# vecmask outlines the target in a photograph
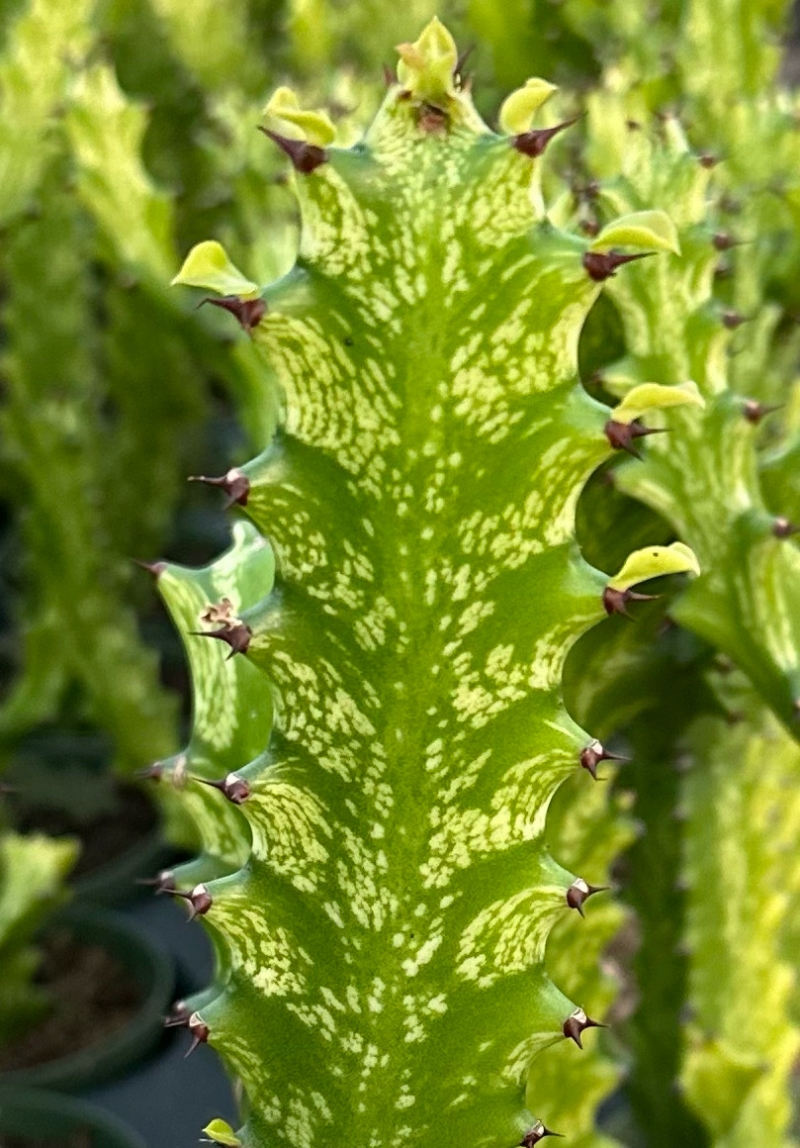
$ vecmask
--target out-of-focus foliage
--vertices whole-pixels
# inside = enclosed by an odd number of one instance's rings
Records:
[[[0,280],[4,284],[3,419],[0,490],[11,515],[9,550],[16,552],[4,585],[13,627],[3,645],[13,684],[0,705],[0,734],[6,747],[42,722],[100,726],[111,735],[117,767],[126,773],[176,749],[176,709],[159,685],[153,657],[146,652],[128,603],[147,601],[144,584],[135,585],[128,559],[162,553],[175,537],[175,508],[186,504],[185,477],[216,455],[223,470],[246,446],[263,447],[274,428],[275,410],[265,371],[247,340],[238,339],[231,354],[229,334],[209,307],[197,318],[166,288],[186,246],[200,236],[217,235],[263,279],[275,278],[289,267],[296,228],[294,208],[280,183],[275,149],[257,132],[259,102],[288,68],[300,74],[311,92],[329,101],[343,131],[365,121],[381,96],[381,59],[430,12],[427,0],[414,13],[397,11],[394,28],[366,6],[240,0],[183,4],[160,0],[21,0],[6,8],[0,57],[0,214],[7,240],[0,255]],[[200,553],[213,551],[220,533],[195,486],[186,523]],[[247,439],[221,440],[210,422],[222,392],[241,420]]]
[[[21,836],[8,831],[0,833],[0,979],[3,989],[0,999],[0,1047],[10,1042],[46,1011],[48,1004],[47,991],[35,981],[39,959],[34,941],[35,935],[49,913],[66,898],[65,879],[76,857],[77,845],[66,838],[55,842],[41,835]]]
[[[269,146],[233,109],[245,81],[251,94],[261,90],[286,45],[281,35],[272,62],[253,50],[249,30],[264,15],[245,3],[187,9],[185,5],[32,0],[9,11],[0,63],[2,118],[0,217],[6,229],[0,260],[4,341],[0,489],[11,516],[5,607],[13,628],[4,638],[4,655],[14,678],[0,708],[0,734],[6,747],[41,722],[103,728],[112,738],[116,765],[125,774],[176,748],[176,707],[159,684],[155,657],[145,647],[129,603],[145,587],[132,585],[131,557],[147,557],[168,545],[186,477],[208,453],[208,425],[219,386],[238,404],[254,442],[265,441],[273,418],[263,398],[263,373],[244,342],[230,355],[214,315],[201,317],[202,340],[167,289],[184,235],[197,215],[206,223],[221,190],[253,188],[249,199],[239,193],[240,214],[226,228],[250,242],[272,195]],[[162,127],[177,107],[184,119],[180,150],[186,173],[174,167],[175,139]],[[275,227],[262,262],[270,272],[280,268],[280,229]],[[178,180],[188,174],[193,194],[184,195]],[[214,450],[227,463],[230,446],[221,442]],[[198,545],[213,548],[214,534]]]
[[[682,878],[687,892],[686,933],[689,974],[681,1083],[685,1099],[708,1128],[715,1147],[742,1148],[760,1139],[778,1148],[795,1142],[789,1135],[792,1118],[790,1083],[800,1047],[800,1034],[792,1015],[796,998],[796,954],[785,950],[789,911],[800,889],[796,844],[800,830],[800,749],[745,686],[733,690],[726,682],[727,713],[699,718],[686,733],[682,801],[686,820]]]

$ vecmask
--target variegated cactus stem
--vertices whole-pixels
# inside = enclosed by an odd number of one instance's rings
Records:
[[[659,382],[683,385],[693,378],[703,410],[677,409],[670,415],[669,434],[648,438],[648,466],[625,463],[616,470],[617,487],[660,512],[697,555],[704,572],[675,600],[673,617],[736,661],[790,731],[800,735],[800,555],[789,516],[768,512],[760,485],[756,424],[763,410],[731,390],[728,363],[733,341],[747,338],[713,297],[714,222],[708,218],[707,195],[712,173],[688,147],[679,124],[669,119],[651,134],[644,125],[630,137],[622,177],[607,178],[599,200],[609,214],[643,207],[654,194],[668,198],[682,249],[664,256],[654,276],[640,262],[609,282],[608,293],[622,318],[627,348],[626,358],[602,371],[606,387],[615,394],[636,393],[658,364]],[[590,122],[595,141],[595,162],[604,172],[604,140],[610,150],[624,128],[625,100],[602,93],[590,106]],[[649,420],[658,427],[660,414]]]
[[[564,659],[575,638],[609,612],[627,609],[636,583],[666,572],[698,571],[686,547],[647,547],[611,579],[583,562],[574,539],[574,505],[587,476],[612,450],[604,431],[609,410],[589,398],[576,379],[579,330],[606,277],[627,274],[628,254],[674,246],[668,219],[651,209],[613,223],[592,240],[559,230],[547,219],[538,178],[549,134],[532,120],[553,87],[536,79],[505,102],[498,135],[483,125],[457,75],[457,47],[435,19],[414,44],[401,45],[398,78],[361,144],[339,150],[327,115],[303,111],[284,89],[269,106],[268,131],[293,164],[303,226],[298,264],[286,278],[263,290],[234,267],[218,244],[205,243],[191,252],[176,282],[209,290],[238,318],[276,373],[281,389],[282,423],[268,452],[221,483],[274,548],[277,574],[258,603],[236,602],[234,572],[220,578],[188,628],[205,632],[229,692],[210,691],[219,712],[273,725],[265,752],[262,727],[236,763],[226,742],[214,779],[233,773],[249,795],[236,807],[206,786],[201,793],[244,816],[250,836],[248,861],[234,873],[202,882],[203,920],[224,951],[224,973],[188,1015],[192,1036],[219,1049],[247,1092],[246,1123],[240,1133],[220,1132],[255,1147],[276,1141],[304,1148],[318,1138],[353,1145],[533,1145],[551,1132],[526,1105],[526,1080],[535,1056],[594,1025],[593,1002],[569,1000],[548,977],[544,952],[550,929],[594,875],[569,872],[550,856],[544,836],[548,804],[561,781],[580,770],[582,752],[594,742],[566,713],[560,684]],[[262,675],[251,706],[238,705],[235,666]]]

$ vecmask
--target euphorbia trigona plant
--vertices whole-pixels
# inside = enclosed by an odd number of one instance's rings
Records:
[[[176,282],[216,292],[209,300],[235,315],[274,370],[280,385],[280,427],[264,455],[218,480],[271,545],[276,568],[257,573],[259,547],[245,534],[219,564],[196,576],[167,566],[160,581],[192,651],[202,741],[160,769],[194,794],[212,863],[201,858],[186,874],[164,875],[204,918],[218,946],[218,976],[211,990],[175,1010],[197,1041],[210,1041],[245,1085],[247,1123],[238,1135],[216,1123],[210,1131],[226,1143],[310,1145],[317,1137],[348,1144],[533,1145],[549,1133],[539,1114],[548,1097],[525,1094],[532,1059],[595,1026],[591,1001],[569,1000],[546,974],[545,947],[552,924],[595,892],[599,875],[570,873],[547,851],[544,836],[548,804],[561,782],[574,773],[586,787],[608,751],[569,717],[562,698],[562,665],[576,638],[608,613],[626,613],[638,583],[664,573],[699,572],[693,553],[680,543],[635,551],[611,580],[583,561],[574,538],[574,505],[588,476],[614,448],[632,445],[648,408],[703,404],[694,385],[642,384],[612,412],[587,396],[577,379],[577,337],[604,281],[649,251],[675,250],[677,237],[667,216],[649,206],[610,223],[592,239],[556,228],[547,216],[538,177],[548,143],[563,127],[532,126],[553,87],[537,78],[505,100],[498,135],[481,121],[461,80],[454,40],[435,19],[414,44],[401,45],[397,78],[361,144],[337,150],[333,126],[323,113],[303,111],[287,88],[272,98],[267,133],[291,160],[302,217],[302,245],[293,271],[264,290],[237,270],[216,242],[192,250]]]

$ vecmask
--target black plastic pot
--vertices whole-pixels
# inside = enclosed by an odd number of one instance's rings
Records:
[[[58,927],[67,926],[78,940],[104,948],[114,956],[140,987],[143,999],[138,1011],[131,1021],[121,1029],[94,1045],[43,1065],[0,1074],[0,1091],[25,1087],[72,1091],[92,1087],[115,1076],[150,1052],[163,1037],[163,1021],[173,997],[174,969],[170,957],[151,943],[142,932],[120,915],[83,905],[73,905],[59,915],[51,924]]]
[[[116,906],[147,894],[148,890],[140,882],[153,877],[162,869],[169,867],[178,855],[175,849],[166,843],[160,828],[156,828],[125,852],[99,869],[76,880],[73,887],[75,900],[93,905]]]
[[[97,731],[83,732],[48,728],[31,731],[17,746],[3,776],[15,792],[8,800],[13,822],[20,825],[22,832],[40,831],[50,836],[93,834],[92,816],[117,816],[122,826],[131,812],[124,807],[120,781],[111,770],[113,747],[110,739]],[[167,867],[176,855],[175,850],[166,844],[157,817],[157,810],[152,808],[153,823],[132,840],[124,852],[108,857],[89,871],[71,877],[74,899],[111,906],[121,904],[144,892],[137,879],[152,877],[159,869]],[[59,813],[64,813],[64,825],[58,824]]]
[[[31,1089],[7,1088],[0,1086],[0,1143],[4,1143],[7,1135],[35,1141],[64,1139],[77,1132],[88,1132],[90,1148],[145,1148],[144,1141],[133,1131],[115,1117],[84,1101],[57,1093]]]

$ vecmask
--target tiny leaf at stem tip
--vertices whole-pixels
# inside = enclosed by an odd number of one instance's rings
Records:
[[[642,548],[631,553],[618,573],[608,581],[608,589],[624,592],[637,584],[663,575],[679,573],[692,573],[698,576],[701,572],[696,555],[688,546],[680,542],[674,542],[668,546],[655,545]]]
[[[499,124],[502,131],[509,135],[520,135],[530,130],[536,113],[557,90],[557,86],[539,77],[535,77],[527,80],[524,86],[511,93],[502,104],[499,114]]]
[[[301,108],[296,93],[290,88],[283,86],[276,90],[264,108],[264,115],[277,119],[299,130],[301,134],[301,139],[315,147],[325,148],[336,140],[336,128],[325,109],[305,110]]]
[[[613,411],[614,422],[627,425],[651,410],[689,404],[704,408],[706,404],[695,382],[688,381],[677,385],[664,385],[652,382],[643,383],[630,390]]]
[[[455,77],[458,60],[458,51],[452,35],[437,17],[433,17],[414,43],[402,43],[396,47],[400,58],[397,68],[398,80],[414,99],[440,101],[456,95]]]
[[[188,254],[180,270],[171,282],[172,286],[180,285],[203,288],[222,296],[239,296],[244,299],[253,299],[259,294],[259,286],[244,276],[229,258],[223,246],[218,241],[210,240],[195,245]]]
[[[649,250],[661,250],[680,255],[681,249],[675,225],[665,212],[658,210],[649,210],[632,213],[622,216],[605,226],[592,241],[589,250],[597,252],[621,246],[629,246]]]
[[[226,1148],[237,1148],[242,1143],[228,1123],[220,1118],[215,1118],[208,1123],[202,1130],[209,1138],[212,1143],[220,1144],[226,1146]]]

